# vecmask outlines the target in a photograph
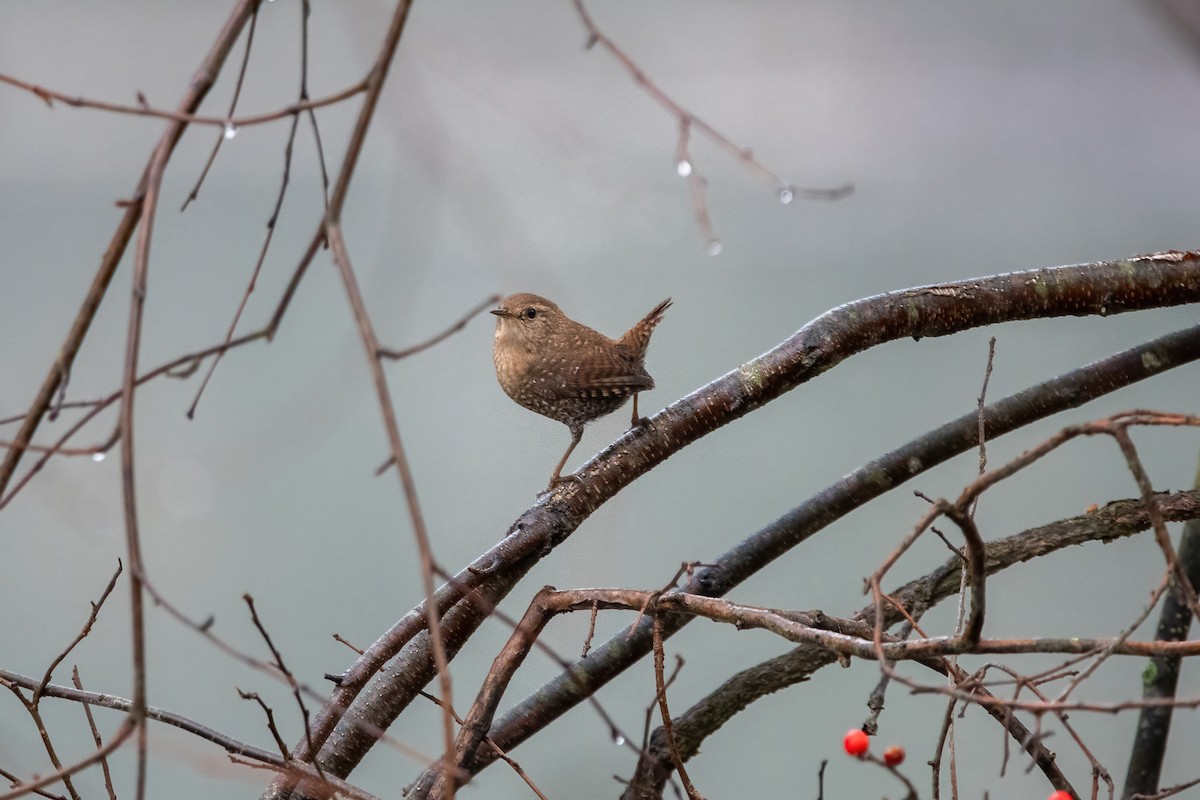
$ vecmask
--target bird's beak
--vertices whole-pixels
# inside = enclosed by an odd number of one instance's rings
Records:
[[[501,317],[512,317],[513,315],[509,312],[502,308],[498,308],[490,311],[491,314]]]

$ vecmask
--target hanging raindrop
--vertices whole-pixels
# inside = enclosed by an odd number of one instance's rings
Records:
[[[691,162],[685,159],[682,159],[678,161],[676,166],[677,172],[681,177],[687,177],[692,174],[693,168]]]

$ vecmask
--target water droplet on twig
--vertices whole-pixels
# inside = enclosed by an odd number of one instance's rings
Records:
[[[794,191],[788,186],[785,185],[780,187],[778,194],[779,200],[784,205],[790,204],[794,198]]]
[[[707,251],[710,256],[717,256],[722,252],[723,246],[719,240],[713,239],[708,244]]]
[[[238,129],[232,123],[226,122],[224,128],[223,135],[226,140],[231,140],[236,136]]]
[[[680,176],[685,177],[691,175],[693,168],[691,162],[685,159],[682,159],[678,161],[676,166],[677,172]]]
[[[98,463],[104,461],[106,457],[106,451],[98,451],[93,453],[91,457],[93,461]]]

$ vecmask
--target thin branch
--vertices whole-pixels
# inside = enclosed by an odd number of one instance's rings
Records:
[[[217,745],[231,755],[238,755],[254,759],[272,767],[335,789],[356,798],[372,798],[339,778],[319,774],[313,766],[286,759],[275,753],[249,745],[179,714],[147,705],[144,718],[173,726]],[[129,713],[133,710],[133,701],[105,692],[92,692],[50,683],[42,695]],[[103,759],[124,743],[136,729],[128,717],[109,742],[89,757],[65,769],[63,774],[74,774]],[[32,690],[40,684],[36,679],[0,668],[0,682]],[[11,800],[26,791],[53,783],[62,776],[56,774],[39,777],[36,782],[23,784],[20,792],[0,796],[0,800]]]
[[[664,673],[664,658],[663,639],[660,618],[656,610],[652,626],[653,632],[654,672],[658,705],[663,723],[664,735],[678,775],[690,800],[705,800],[690,779],[676,745],[671,716],[668,705]]]
[[[268,730],[275,741],[282,758],[289,759],[289,749],[279,732],[275,722],[273,710],[256,692],[249,692],[237,689],[238,694],[241,699],[255,702],[263,712],[266,718]]]
[[[137,726],[131,717],[127,717],[115,734],[110,739],[107,745],[75,763],[22,784],[12,791],[0,795],[0,800],[14,800],[36,790],[64,779],[81,771],[100,761],[121,746],[136,730]]]
[[[253,44],[258,18],[258,14],[261,4],[257,4],[253,10],[247,33],[243,57],[238,71],[233,93],[226,118],[231,119],[237,107],[244,81]],[[213,147],[205,164],[195,184],[180,208],[181,212],[185,211],[191,202],[197,198],[200,188],[209,172],[222,145],[227,140],[229,131],[236,130],[231,126],[226,126],[219,132]]]
[[[142,105],[130,105],[97,100],[69,95],[0,73],[0,82],[29,92],[41,98],[51,107],[57,102],[73,107],[161,119],[186,126],[190,124],[235,129],[264,124],[342,102],[366,91],[366,80],[320,98],[293,103],[273,111],[233,118],[198,115],[185,110],[174,111]],[[262,0],[251,0],[255,8]]]
[[[797,186],[783,179],[754,158],[750,150],[739,146],[675,101],[652,80],[643,71],[624,50],[598,28],[581,0],[573,0],[574,6],[588,33],[588,48],[600,43],[630,75],[646,94],[676,118],[680,133],[676,149],[676,171],[689,181],[697,223],[706,240],[711,255],[718,255],[722,249],[709,217],[705,181],[695,169],[688,147],[689,134],[693,128],[733,156],[752,172],[768,181],[774,188],[781,203],[790,204],[797,194],[812,199],[837,200],[853,192],[853,185],[847,184],[832,188],[809,188]]]
[[[20,788],[24,782],[16,775],[0,767],[0,777],[3,777],[10,782],[10,788]],[[53,794],[40,788],[29,790],[33,793],[51,800],[66,800],[65,796]]]
[[[225,339],[227,343],[231,341],[257,283],[270,248],[290,182],[295,138],[299,127],[300,115],[292,115],[284,152],[284,162],[282,175],[274,206],[266,225],[267,231],[247,285],[227,330]],[[299,94],[301,102],[307,98],[308,25],[310,8],[308,0],[301,2],[301,80]],[[189,419],[193,419],[200,399],[226,351],[220,351],[212,360],[187,413]],[[319,133],[314,112],[309,108],[312,125],[319,149]],[[224,132],[218,139],[209,161],[210,165],[225,137]],[[248,60],[254,27],[252,23],[248,37],[246,55]],[[198,181],[188,201],[198,192],[200,185]],[[238,73],[238,92],[241,84],[242,73]],[[324,177],[325,166],[321,155],[321,169]],[[242,68],[244,74],[246,63],[244,59]],[[235,90],[234,105],[238,98]]]
[[[40,699],[44,687],[50,683],[54,670],[90,632],[104,603],[113,590],[117,580],[123,570],[123,565],[118,558],[118,566],[97,602],[91,603],[91,611],[81,630],[68,646],[52,662],[45,672],[41,685],[33,693],[31,699],[32,704],[36,707]]]
[[[55,361],[43,382],[15,439],[16,446],[8,450],[0,467],[0,495],[4,494],[24,452],[24,446],[31,442],[57,391],[67,375],[104,297],[114,273],[139,222],[143,209],[139,202],[128,203],[81,307],[74,320]],[[257,6],[259,0],[239,0],[200,67],[193,75],[177,112],[186,115],[193,113],[200,105],[220,73],[225,60],[244,26]],[[160,157],[158,148],[148,164],[134,193],[134,198],[141,198],[147,188],[152,165]],[[167,155],[173,150],[186,125],[177,123],[171,125],[165,138]]]
[[[103,411],[120,400],[122,395],[121,390],[117,390],[103,399],[89,403],[90,409],[82,418],[74,423],[60,436],[55,445],[47,447],[24,444],[14,441],[3,445],[15,449],[40,451],[44,453],[0,501],[0,511],[23,489],[54,455],[76,453],[83,455],[105,454],[119,439],[119,428],[115,428],[109,438],[103,443],[83,448],[64,448],[65,443]],[[267,337],[267,330],[262,330],[238,338],[230,342],[181,356],[145,373],[136,380],[138,387],[157,377],[171,374],[173,370],[182,365],[194,363],[210,355],[240,346]]]
[[[93,716],[90,704],[84,703],[83,708],[94,742],[98,751],[103,750],[103,740]],[[117,800],[116,794],[107,757],[103,755],[100,760],[100,764],[104,780],[105,787],[110,800]],[[77,666],[72,669],[72,683],[78,691],[83,689]],[[44,691],[46,683],[38,686],[38,693]]]
[[[497,294],[493,294],[475,306],[451,326],[432,337],[420,343],[401,350],[393,350],[381,347],[378,353],[379,357],[394,360],[406,358],[434,346],[465,327],[471,319],[490,306],[498,302],[502,298]]]
[[[13,693],[29,714],[41,740],[49,760],[56,771],[62,775],[62,782],[72,800],[82,800],[73,783],[70,772],[65,771],[52,740],[47,726],[36,704],[25,698],[19,687],[9,683],[8,687]]]
[[[259,617],[252,596],[248,592],[242,596],[249,609],[253,623],[272,655],[273,662],[289,685],[302,717],[304,731],[306,736],[310,737],[309,714],[308,708],[304,702],[300,684],[284,662],[281,652],[275,646],[265,626]],[[275,734],[281,748],[282,755],[286,760],[288,752],[286,747],[279,738],[276,730]],[[319,765],[314,765],[319,773],[321,772]],[[273,725],[273,715],[268,711],[270,717]],[[311,748],[311,737],[308,744]]]
[[[548,800],[520,765],[506,753],[494,745],[490,738],[485,738],[485,742],[492,747],[496,755],[511,767],[514,771],[540,800]],[[455,710],[439,698],[438,698],[423,691],[419,694],[449,712],[460,727],[465,723]]]

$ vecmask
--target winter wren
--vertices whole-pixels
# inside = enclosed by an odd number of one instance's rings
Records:
[[[561,470],[581,437],[585,424],[620,408],[632,394],[633,400],[632,425],[640,424],[637,408],[637,393],[654,388],[654,381],[643,365],[651,334],[672,302],[668,297],[616,341],[567,317],[554,303],[536,295],[524,293],[505,297],[492,313],[498,316],[494,340],[494,361],[500,386],[515,402],[531,410],[568,425],[572,441],[553,472],[549,487],[576,476],[561,477]]]

